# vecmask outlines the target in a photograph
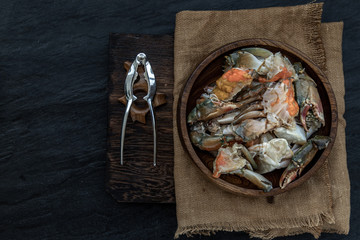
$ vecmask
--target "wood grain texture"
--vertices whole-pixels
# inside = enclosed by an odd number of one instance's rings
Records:
[[[109,93],[108,116],[108,139],[107,190],[118,202],[153,202],[168,203],[175,202],[173,176],[173,137],[172,122],[173,84],[173,36],[163,35],[148,35],[110,34],[109,53],[109,75],[108,89]],[[157,132],[157,166],[153,167],[152,163],[153,149],[153,137],[150,116],[147,116],[147,124],[132,121],[128,119],[125,138],[124,151],[124,165],[120,166],[120,143],[121,129],[125,107],[118,99],[124,94],[124,82],[126,75],[126,71],[123,65],[125,61],[133,61],[139,52],[144,52],[152,66],[157,82],[157,91],[166,94],[167,103],[155,109],[155,113]],[[135,104],[142,105],[140,98]]]
[[[320,68],[316,65],[300,51],[286,44],[280,42],[264,39],[249,39],[235,42],[224,46],[216,50],[207,57],[193,72],[186,84],[179,100],[178,111],[178,126],[180,138],[184,147],[192,159],[204,174],[206,178],[223,189],[236,194],[240,194],[250,196],[273,196],[290,190],[300,185],[312,176],[323,164],[330,153],[336,136],[337,128],[337,109],[336,100],[333,91],[329,82]],[[318,134],[331,137],[331,141],[326,149],[318,152],[310,164],[304,170],[301,177],[292,182],[284,189],[279,188],[279,180],[283,170],[277,170],[263,175],[272,182],[274,187],[271,191],[266,193],[261,190],[258,190],[256,186],[245,179],[234,175],[222,175],[219,179],[212,178],[213,163],[214,157],[206,151],[203,151],[192,145],[189,135],[189,130],[185,116],[196,106],[196,101],[203,92],[204,87],[214,82],[223,74],[222,67],[224,60],[224,56],[230,54],[235,50],[245,47],[263,47],[273,52],[281,51],[281,53],[289,58],[291,62],[301,61],[309,75],[316,81],[318,90],[323,104],[326,125],[318,130]]]

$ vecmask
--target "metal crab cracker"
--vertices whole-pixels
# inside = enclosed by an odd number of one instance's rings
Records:
[[[153,165],[156,166],[156,137],[155,118],[152,103],[154,97],[156,92],[156,83],[155,76],[152,70],[151,66],[144,53],[139,53],[136,57],[129,70],[126,77],[124,87],[127,103],[122,125],[121,140],[121,149],[120,162],[123,166],[123,153],[125,134],[128,116],[133,102],[137,100],[137,98],[134,94],[133,87],[136,80],[138,76],[138,72],[137,70],[139,66],[144,66],[144,78],[148,85],[148,89],[147,93],[143,98],[147,103],[151,114],[153,129],[153,145],[154,143],[153,152]]]

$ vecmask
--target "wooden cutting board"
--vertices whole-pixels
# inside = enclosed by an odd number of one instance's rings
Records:
[[[108,90],[109,94],[108,107],[108,135],[106,179],[106,190],[119,202],[148,202],[171,203],[175,202],[173,171],[173,158],[174,154],[173,137],[173,117],[172,113],[173,97],[173,36],[167,35],[135,35],[111,33],[109,41],[109,71]],[[124,95],[124,83],[127,72],[124,67],[124,61],[133,61],[139,52],[145,53],[153,69],[156,78],[157,92],[165,93],[167,103],[154,109],[157,127],[157,166],[153,167],[153,139],[151,119],[148,113],[146,117],[146,124],[132,121],[129,114],[126,132],[124,150],[124,165],[120,165],[120,142],[121,130],[125,107],[118,99]],[[138,99],[142,99],[145,94],[138,93]],[[138,106],[145,106],[144,102],[139,101]]]

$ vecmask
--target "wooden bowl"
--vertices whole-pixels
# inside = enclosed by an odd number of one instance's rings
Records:
[[[300,51],[295,48],[283,43],[271,40],[263,39],[249,39],[247,40],[242,40],[228,44],[214,51],[199,64],[188,80],[179,99],[177,119],[179,134],[184,147],[194,162],[208,180],[225,190],[236,194],[240,194],[250,196],[273,196],[290,190],[300,185],[310,178],[323,164],[330,153],[336,136],[337,128],[337,109],[336,100],[330,84],[322,70]],[[269,192],[264,192],[245,179],[235,175],[222,175],[217,179],[212,177],[213,163],[214,157],[207,152],[199,149],[192,144],[189,135],[189,127],[187,123],[187,117],[189,113],[196,105],[196,101],[204,91],[203,88],[216,80],[223,74],[222,67],[224,63],[224,57],[236,50],[246,47],[256,47],[265,48],[275,53],[279,51],[284,55],[288,57],[292,63],[300,61],[308,74],[316,81],[318,90],[320,95],[324,110],[325,122],[325,126],[318,130],[318,134],[331,137],[331,141],[326,149],[318,152],[310,164],[304,170],[301,176],[291,183],[286,188],[281,189],[278,183],[281,175],[284,169],[276,170],[269,173],[263,175],[273,183],[273,189]]]

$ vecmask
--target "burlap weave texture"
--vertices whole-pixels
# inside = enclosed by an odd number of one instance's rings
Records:
[[[234,231],[245,231],[254,236],[266,239],[309,232],[318,237],[322,231],[346,234],[349,230],[350,200],[350,186],[346,163],[345,128],[345,121],[342,116],[345,110],[344,97],[345,93],[341,57],[342,23],[333,23],[321,24],[322,4],[309,4],[300,6],[230,11],[185,11],[177,14],[176,21],[174,56],[174,114],[176,113],[179,94],[187,79],[195,68],[209,53],[225,44],[238,40],[250,38],[266,38],[284,42],[298,48],[307,55],[326,72],[330,82],[333,86],[337,101],[339,116],[339,128],[334,148],[328,160],[320,170],[304,184],[297,188],[284,194],[275,196],[274,203],[270,204],[263,198],[253,198],[242,196],[237,196],[222,190],[205,179],[187,154],[181,146],[174,115],[174,127],[175,164],[174,171],[177,208],[178,228],[175,237],[181,234],[208,234],[217,230]]]

